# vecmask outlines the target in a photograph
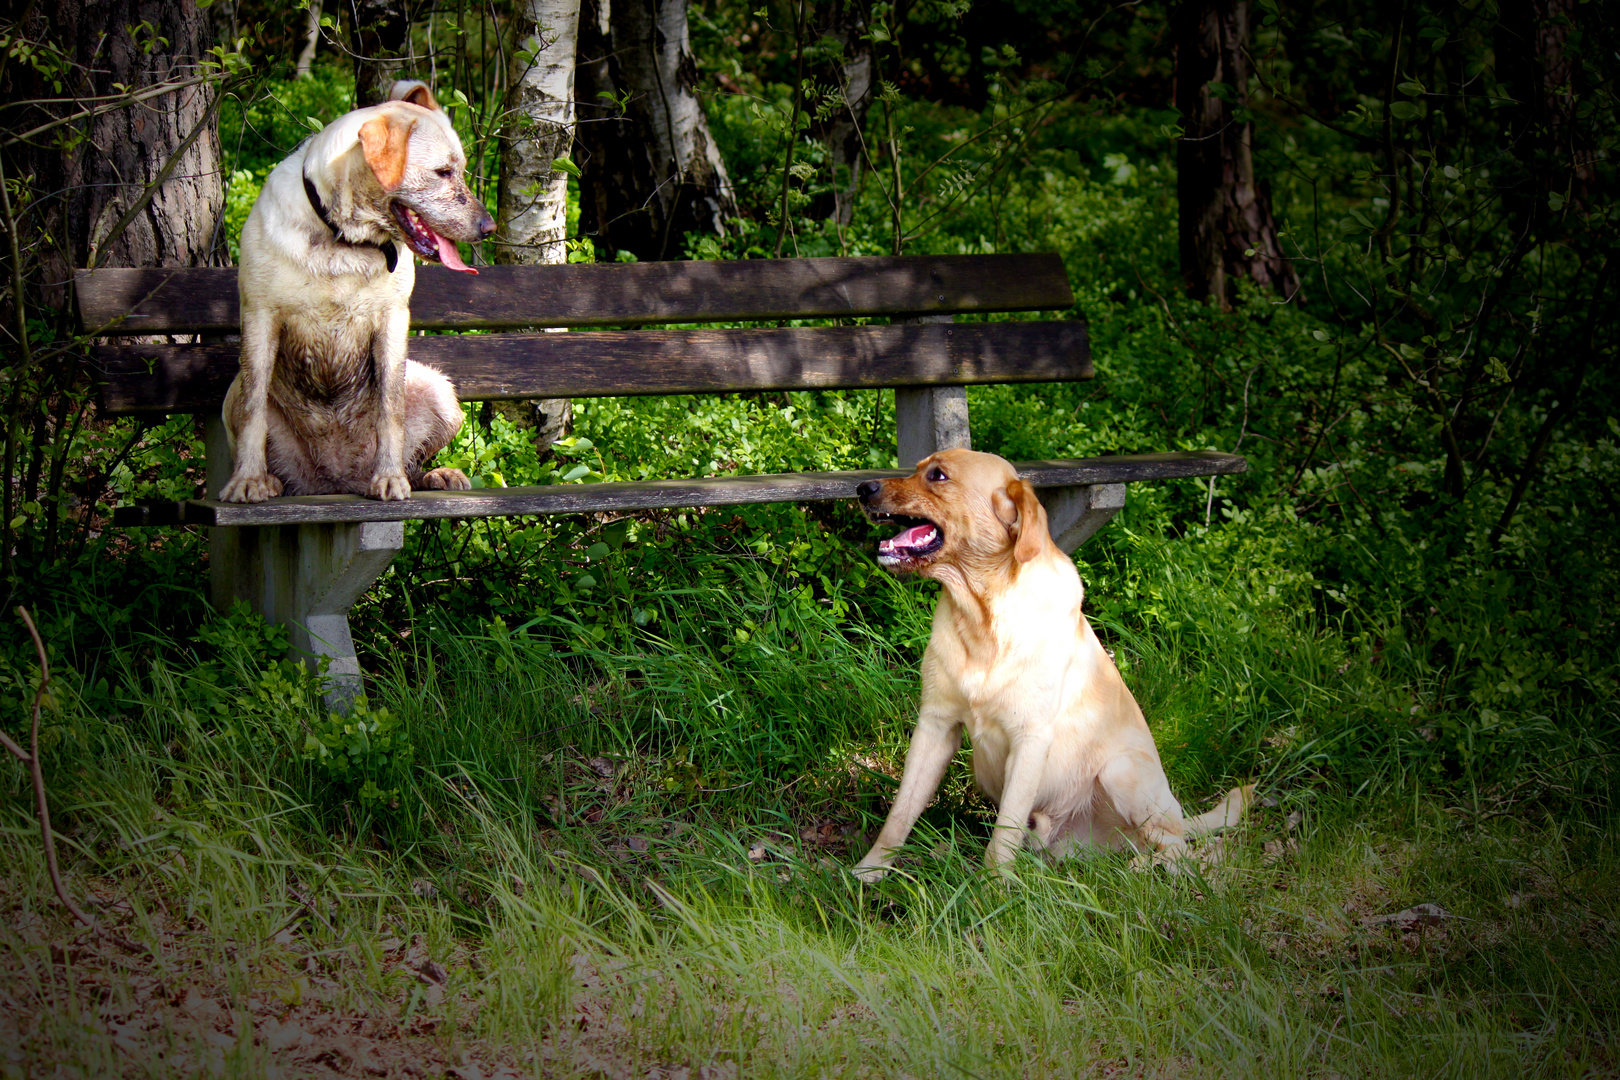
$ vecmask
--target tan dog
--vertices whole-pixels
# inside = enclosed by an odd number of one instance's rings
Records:
[[[462,179],[466,161],[459,139],[424,83],[401,81],[387,103],[347,113],[305,142],[270,173],[242,231],[239,279],[242,322],[241,369],[226,395],[223,414],[234,455],[233,473],[219,496],[225,501],[256,502],[281,494],[355,493],[388,500],[406,499],[413,488],[469,488],[467,478],[455,468],[423,471],[424,463],[456,434],[463,419],[454,389],[441,373],[405,359],[415,255],[475,274],[458,255],[455,240],[477,241],[494,230],[493,220]]]
[[[965,730],[971,742],[974,780],[999,809],[985,864],[1007,874],[1028,832],[1036,846],[1060,855],[1078,846],[1131,847],[1173,860],[1185,851],[1184,837],[1235,823],[1252,795],[1252,786],[1233,790],[1214,811],[1187,821],[1172,793],[1144,716],[1082,613],[1083,587],[1073,562],[1050,539],[1045,508],[1008,462],[993,455],[950,449],[925,458],[911,477],[862,483],[856,492],[870,520],[906,525],[897,536],[879,543],[878,560],[892,570],[930,576],[943,584],[922,666],[921,706],[897,796],[873,847],[855,869],[865,881],[881,878],[936,790]]]

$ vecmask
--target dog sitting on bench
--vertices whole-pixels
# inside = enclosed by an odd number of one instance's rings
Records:
[[[349,112],[306,141],[271,172],[245,224],[240,242],[241,367],[227,394],[222,411],[234,458],[232,475],[219,494],[223,501],[255,503],[277,495],[352,493],[384,500],[406,500],[413,489],[466,489],[471,486],[462,471],[425,465],[458,432],[463,418],[454,389],[445,375],[406,359],[410,300],[415,278],[413,255],[473,274],[457,253],[456,241],[479,241],[494,231],[493,220],[462,179],[467,163],[459,138],[424,83],[401,80],[386,103]]]
[[[901,533],[878,544],[878,561],[891,570],[926,575],[943,584],[922,666],[922,701],[897,794],[876,842],[854,870],[865,881],[882,878],[940,782],[965,730],[971,741],[973,772],[978,786],[999,808],[985,863],[1006,876],[1027,835],[1035,846],[1059,855],[1081,847],[1134,848],[1155,859],[1174,860],[1185,852],[1184,838],[1237,823],[1253,794],[1253,786],[1234,789],[1211,812],[1187,820],[1172,793],[1144,716],[1082,612],[1083,586],[1072,560],[1051,541],[1046,513],[1029,484],[1002,457],[951,449],[924,458],[911,477],[861,483],[856,493],[869,520],[903,526]]]

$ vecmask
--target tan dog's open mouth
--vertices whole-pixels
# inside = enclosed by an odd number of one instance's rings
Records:
[[[868,511],[868,518],[876,524],[892,523],[903,526],[902,531],[891,538],[879,541],[877,548],[877,559],[880,564],[891,569],[907,569],[921,564],[940,550],[944,543],[943,532],[937,524],[926,519],[902,515]]]
[[[465,264],[461,257],[454,241],[436,232],[417,212],[400,201],[395,200],[390,203],[390,209],[401,230],[407,244],[415,254],[424,259],[439,262],[451,269],[476,274],[478,270]]]

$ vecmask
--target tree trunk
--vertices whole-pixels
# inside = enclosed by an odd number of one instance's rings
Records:
[[[513,14],[511,64],[507,101],[508,121],[502,132],[497,221],[500,227],[496,261],[524,264],[562,263],[566,260],[567,173],[553,168],[553,160],[570,155],[575,127],[574,86],[575,58],[580,0],[521,0]]]
[[[313,62],[320,39],[320,19],[322,12],[322,0],[311,0],[308,9],[304,44],[295,63],[295,77],[301,79],[311,77]]]
[[[1498,71],[1515,100],[1510,113],[1518,161],[1506,164],[1507,198],[1521,232],[1545,214],[1549,194],[1569,203],[1574,211],[1585,212],[1591,205],[1597,179],[1590,129],[1576,116],[1576,102],[1584,98],[1580,66],[1567,44],[1570,34],[1579,30],[1578,5],[1572,0],[1522,0],[1503,5],[1497,38]]]
[[[521,0],[513,11],[511,33],[511,67],[506,105],[509,119],[503,131],[498,196],[496,262],[528,265],[565,263],[567,256],[567,173],[553,168],[553,160],[570,155],[575,133],[574,81],[580,0]],[[543,399],[532,402],[532,417],[537,426],[536,441],[542,452],[566,433],[572,419],[569,399]]]
[[[817,73],[819,80],[834,86],[843,103],[824,118],[812,121],[811,131],[827,145],[831,191],[818,196],[811,204],[811,214],[822,218],[831,217],[841,229],[851,224],[865,166],[862,133],[874,90],[873,43],[867,35],[868,6],[859,0],[832,0],[819,10],[817,32],[823,43],[834,42],[840,47],[839,57]]]
[[[595,238],[601,257],[612,258],[622,249],[641,259],[658,260],[680,255],[685,233],[694,231],[724,236],[726,220],[738,213],[731,185],[696,93],[697,68],[688,43],[686,0],[583,0],[581,12],[577,97],[589,110],[581,119],[578,138],[582,146],[581,231]],[[625,101],[621,116],[607,98]]]
[[[377,104],[387,101],[393,83],[403,76],[410,44],[409,35],[410,23],[405,0],[347,0],[342,6],[348,17],[350,48],[354,55],[356,91],[356,108]]]
[[[40,203],[23,223],[34,231],[38,277],[47,290],[39,297],[56,307],[67,301],[61,286],[74,266],[222,265],[227,261],[222,216],[224,189],[217,132],[217,80],[205,79],[175,91],[102,113],[80,124],[67,126],[8,152],[7,177],[31,178]],[[11,117],[13,130],[25,129],[81,107],[69,98],[113,97],[166,83],[182,83],[198,76],[197,64],[213,43],[211,22],[192,0],[155,5],[134,0],[68,0],[52,5],[49,18],[36,17],[33,37],[48,40],[69,55],[78,78],[59,91],[22,64],[9,65],[7,97],[61,99],[61,104],[30,109],[27,115]],[[70,131],[82,132],[81,141],[62,138]]]
[[[5,300],[0,315],[5,341],[3,449],[0,453],[0,574],[11,572],[13,555],[30,550],[54,554],[66,498],[61,486],[72,433],[85,418],[82,395],[69,396],[85,373],[81,365],[57,356],[38,362],[30,324],[46,323],[63,342],[75,329],[68,302],[72,270],[77,267],[222,265],[228,261],[223,232],[224,190],[217,133],[218,77],[201,73],[198,66],[213,43],[213,23],[191,0],[159,4],[137,0],[61,0],[10,31],[33,46],[34,55],[60,55],[66,62],[63,83],[14,57],[0,76],[0,99],[40,103],[7,110],[7,129],[20,133],[81,112],[91,100],[116,107],[48,130],[2,151],[6,190]],[[35,503],[43,507],[20,543],[10,526],[17,507]],[[101,482],[83,479],[79,495],[91,506],[102,491]],[[175,89],[120,106],[118,98],[167,85]]]
[[[1237,298],[1237,278],[1246,276],[1287,296],[1299,289],[1299,278],[1281,252],[1267,191],[1255,178],[1251,147],[1253,121],[1238,118],[1237,110],[1247,110],[1249,0],[1183,0],[1175,15],[1176,61],[1176,103],[1182,118],[1183,133],[1177,153],[1181,269],[1189,296],[1202,300],[1214,295],[1225,309]]]

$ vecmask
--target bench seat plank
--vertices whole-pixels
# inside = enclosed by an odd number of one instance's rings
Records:
[[[1069,309],[1075,302],[1059,255],[1058,254],[825,258],[482,267],[476,276],[427,265],[419,266],[411,307],[413,329],[507,329],[552,326],[579,327],[681,322],[765,321],[782,319]],[[190,332],[229,333],[239,329],[238,287],[235,268],[108,268],[78,272],[76,283],[81,319],[86,331],[123,335]]]
[[[405,501],[385,502],[349,495],[283,497],[252,505],[201,500],[117,508],[113,521],[116,526],[165,525],[254,526],[485,517],[559,513],[612,512],[853,498],[856,486],[863,481],[908,475],[910,470],[865,470],[857,471],[758,475],[593,484],[568,484],[460,491],[420,491]],[[1120,483],[1237,473],[1247,470],[1244,458],[1211,450],[1017,463],[1018,473],[1038,488]]]
[[[1074,321],[840,326],[799,328],[611,331],[484,335],[442,335],[410,338],[408,355],[449,375],[462,400],[607,396],[1058,381],[1090,378],[1093,374],[1086,324]],[[106,416],[217,410],[239,365],[236,344],[96,346],[95,357],[102,377],[101,408]]]

